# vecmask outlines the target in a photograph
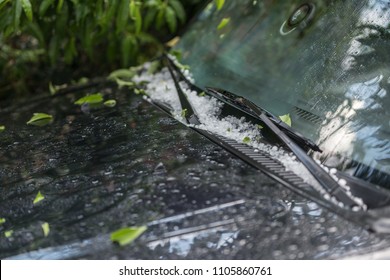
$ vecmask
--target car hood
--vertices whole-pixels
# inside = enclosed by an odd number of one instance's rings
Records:
[[[1,121],[7,128],[0,135],[1,150],[0,187],[1,197],[0,212],[5,221],[0,227],[3,235],[0,239],[0,257],[12,259],[326,259],[340,258],[379,251],[390,247],[390,240],[388,236],[371,233],[362,227],[346,220],[314,202],[294,193],[276,181],[244,163],[221,148],[165,114],[135,95],[108,87],[89,89],[83,92],[72,92],[52,97],[39,97],[33,100],[25,100],[0,110]],[[147,225],[147,231],[129,247],[120,247],[110,241],[110,234],[120,227]],[[113,108],[85,108],[72,104],[79,97],[100,90],[106,98],[116,98],[117,106]],[[49,125],[41,127],[27,126],[26,122],[32,114],[43,110],[53,115],[54,121]],[[42,229],[43,222],[50,224],[50,232],[46,237]],[[39,190],[45,199],[34,204],[34,199]],[[12,236],[5,238],[3,233],[12,230]]]

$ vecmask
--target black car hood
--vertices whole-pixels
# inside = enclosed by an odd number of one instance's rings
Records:
[[[361,226],[346,220],[316,203],[291,191],[275,180],[253,168],[208,140],[169,117],[135,95],[106,87],[90,89],[86,92],[99,90],[107,97],[118,99],[116,108],[102,108],[83,113],[72,101],[86,93],[78,92],[21,102],[0,111],[1,119],[8,129],[0,134],[1,148],[0,190],[1,194],[0,213],[7,221],[1,225],[0,257],[12,259],[313,259],[338,258],[385,249],[390,245],[389,237],[371,233]],[[148,230],[129,247],[120,247],[110,241],[110,233],[123,226],[148,225]],[[38,112],[47,107],[55,119],[51,125],[43,127],[27,127],[25,123],[34,112]],[[46,198],[38,204],[31,203],[39,190]],[[41,226],[46,221],[50,226],[50,234],[45,238]],[[12,237],[5,238],[3,233],[13,230]]]

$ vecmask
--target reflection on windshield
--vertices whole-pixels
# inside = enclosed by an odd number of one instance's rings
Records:
[[[372,168],[360,167],[353,171],[361,176],[376,175],[363,173],[371,173],[376,169],[389,174],[390,170],[389,113],[389,99],[388,95],[389,85],[389,56],[382,52],[389,49],[390,44],[388,27],[390,16],[389,1],[369,1],[360,12],[357,28],[357,32],[350,42],[346,55],[341,64],[345,76],[351,80],[356,77],[356,82],[350,84],[344,93],[345,99],[334,112],[329,111],[325,123],[320,132],[320,143],[328,147],[334,147],[334,154],[339,153],[358,162],[364,163]],[[329,162],[332,166],[338,161],[334,155]],[[376,179],[385,184],[386,178],[382,177]]]
[[[325,152],[320,155],[315,155],[327,164],[374,182],[383,186],[389,186],[390,162],[389,116],[390,62],[390,1],[380,0],[358,1],[314,1],[304,4],[300,1],[229,1],[221,11],[217,11],[211,4],[187,33],[178,47],[183,50],[183,61],[190,65],[197,84],[202,87],[209,86],[220,87],[246,97],[275,114],[275,115],[291,114],[293,122],[292,126],[307,137],[316,141]],[[221,27],[220,23],[227,19],[228,23]]]

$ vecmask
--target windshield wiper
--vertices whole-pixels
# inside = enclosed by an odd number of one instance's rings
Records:
[[[301,162],[328,194],[336,198],[340,202],[341,202],[346,206],[351,208],[359,205],[346,193],[346,192],[342,186],[336,181],[318,164],[309,156],[306,153],[295,141],[297,139],[300,141],[308,141],[307,139],[299,137],[296,133],[288,129],[271,114],[245,98],[234,94],[225,90],[217,89],[218,88],[205,87],[208,93],[218,99],[223,101],[252,115],[259,119],[288,147]]]
[[[359,206],[332,177],[308,155],[301,146],[310,148],[316,151],[322,151],[317,145],[310,140],[302,136],[293,130],[278,118],[243,97],[224,90],[210,87],[206,87],[207,93],[214,97],[251,115],[260,120],[291,150],[328,194],[334,197],[346,206],[351,208]],[[181,73],[170,59],[166,59],[168,68],[174,81],[182,108],[186,111],[185,118],[188,124],[200,124],[197,114],[179,85],[179,80],[186,80],[182,73]]]
[[[260,111],[264,113],[267,118],[271,120],[276,126],[290,137],[296,143],[304,149],[308,148],[314,151],[321,152],[323,151],[314,142],[295,131],[289,126],[280,119],[264,109],[257,106],[251,102],[253,106],[257,107],[257,112],[247,107],[247,103],[251,101],[222,89],[214,88],[210,87],[206,87],[207,92],[214,97],[250,115],[258,119],[259,113]]]

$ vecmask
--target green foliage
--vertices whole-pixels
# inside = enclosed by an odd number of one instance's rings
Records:
[[[217,10],[221,10],[224,5],[225,1],[226,0],[215,0],[215,5],[216,3]]]
[[[146,231],[147,227],[146,226],[142,226],[140,227],[133,227],[123,228],[116,231],[111,234],[111,239],[113,242],[117,242],[121,246],[123,246],[131,243],[143,233]]]
[[[243,143],[245,144],[249,144],[251,142],[251,138],[247,136],[245,138],[244,136]]]
[[[30,120],[26,123],[29,125],[39,126],[43,126],[48,124],[52,122],[53,118],[51,115],[44,113],[34,113]],[[40,194],[39,192],[38,194]]]
[[[49,223],[45,222],[42,224],[41,223],[42,230],[45,237],[46,237],[48,236],[50,232],[50,228]]]
[[[5,30],[4,39],[8,39],[19,34],[24,34],[37,40],[37,48],[42,48],[48,51],[47,58],[53,64],[57,63],[62,53],[66,63],[72,63],[79,50],[86,54],[91,58],[96,58],[97,54],[101,55],[101,48],[95,48],[101,45],[107,48],[109,44],[120,46],[122,39],[130,35],[134,38],[124,51],[131,51],[131,48],[139,48],[147,41],[154,40],[148,34],[148,26],[143,26],[143,17],[148,18],[149,24],[156,23],[157,29],[168,27],[172,33],[177,29],[177,19],[184,23],[185,14],[182,4],[177,0],[148,0],[144,1],[128,0],[116,0],[106,1],[100,0],[78,1],[74,0],[62,1],[46,0],[30,2],[29,0],[21,0],[9,1],[3,0],[0,6],[0,30]],[[163,18],[158,18],[158,14],[163,14]],[[106,39],[114,40],[107,44]],[[25,16],[21,15],[23,9]],[[110,47],[105,51],[110,52]]]
[[[120,67],[127,67],[140,64],[159,54],[163,49],[163,40],[168,40],[187,19],[186,10],[203,1],[163,0],[86,0],[82,1],[76,0],[0,0],[0,70],[0,92],[6,89],[16,91],[26,91],[32,78],[36,78],[41,81],[49,74],[62,72],[67,69],[71,79],[80,72],[87,73],[94,76],[106,73]],[[65,83],[63,81],[54,83]]]
[[[102,104],[107,107],[115,107],[117,103],[116,100],[112,99],[111,99],[104,101],[103,95],[100,93],[96,93],[94,94],[90,94],[83,97],[74,102],[74,104],[78,105],[89,104],[87,105],[97,106],[97,107],[101,105]]]
[[[182,118],[186,118],[187,116],[187,109],[183,109],[181,112],[181,116]]]
[[[36,196],[33,202],[33,204],[36,204],[45,199],[45,198],[41,193],[40,191],[39,191]]]
[[[217,30],[221,30],[222,29],[230,22],[230,18],[223,18],[217,27]]]
[[[108,77],[108,79],[114,81],[118,79],[131,79],[137,74],[136,69],[132,68],[128,69],[118,69],[110,73],[110,74]]]
[[[291,127],[292,123],[291,119],[290,114],[285,114],[287,115],[279,116],[279,117],[281,120],[289,126]]]
[[[115,107],[117,103],[116,100],[112,99],[108,100],[103,103],[105,105],[103,106],[110,107]]]
[[[89,104],[95,104],[102,103],[103,101],[103,97],[101,93],[95,93],[97,94],[93,94],[85,96],[81,98],[74,102],[74,104],[78,105]]]

